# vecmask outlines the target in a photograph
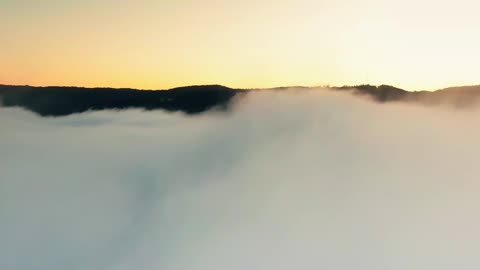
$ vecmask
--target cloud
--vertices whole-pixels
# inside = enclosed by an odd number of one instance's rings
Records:
[[[480,130],[476,124],[480,111],[424,107],[405,104],[378,104],[342,93],[327,91],[284,91],[280,92],[252,92],[236,103],[233,111],[226,113],[212,112],[192,117],[179,113],[134,110],[89,112],[60,118],[42,118],[18,108],[0,108],[0,268],[8,270],[43,269],[87,269],[91,270],[164,269],[169,270],[280,269],[477,269],[480,265],[477,254],[480,247],[478,204],[480,145],[478,141]]]

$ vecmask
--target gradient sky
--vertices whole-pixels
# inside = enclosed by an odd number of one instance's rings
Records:
[[[222,84],[232,87],[267,87],[287,85],[337,85],[366,83],[377,84],[385,83],[412,90],[430,90],[455,85],[480,84],[480,27],[480,2],[465,0],[448,1],[420,0],[280,0],[276,1],[258,0],[196,0],[86,0],[82,1],[64,0],[0,0],[0,83],[7,84],[101,86],[160,89],[193,84]]]

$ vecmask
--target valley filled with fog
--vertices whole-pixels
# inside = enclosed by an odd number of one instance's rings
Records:
[[[479,226],[480,158],[480,107],[474,106],[464,109],[447,106],[425,106],[407,103],[376,103],[367,98],[334,91],[257,91],[235,99],[228,111],[213,110],[195,116],[179,112],[147,111],[137,109],[89,111],[62,117],[42,117],[18,107],[0,107],[0,270],[99,270],[160,269],[165,270],[326,269],[338,270],[361,269],[417,270],[478,269],[480,244]]]

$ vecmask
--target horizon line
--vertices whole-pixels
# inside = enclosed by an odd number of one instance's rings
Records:
[[[406,89],[389,84],[373,84],[367,83],[352,85],[332,85],[328,84],[324,85],[318,85],[310,86],[300,85],[265,87],[238,88],[225,85],[221,84],[195,84],[178,86],[170,88],[163,88],[165,89],[157,88],[158,89],[150,88],[122,87],[102,86],[90,86],[68,85],[44,85],[22,84],[10,84],[0,83],[0,86],[26,87],[45,88],[53,87],[66,88],[74,88],[97,89],[106,89],[123,90],[127,89],[131,90],[148,91],[167,91],[182,88],[205,86],[219,86],[234,90],[263,90],[283,88],[308,88],[312,89],[317,88],[355,88],[361,86],[371,86],[375,87],[386,86],[392,87],[409,92],[433,92],[453,88],[467,87],[471,87],[480,86],[480,83],[476,84],[464,85],[456,85],[439,88],[431,90],[412,90]]]

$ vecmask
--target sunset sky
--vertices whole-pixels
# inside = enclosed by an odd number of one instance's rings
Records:
[[[480,84],[480,27],[480,2],[467,0],[448,1],[420,0],[280,0],[276,1],[256,0],[156,0],[87,0],[81,1],[63,0],[0,0],[0,84],[58,85],[128,87],[147,89],[161,89],[194,84],[221,84],[232,87],[255,88],[294,85],[312,86],[317,85],[390,84],[410,90],[431,90],[456,85]]]

